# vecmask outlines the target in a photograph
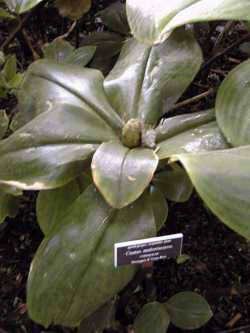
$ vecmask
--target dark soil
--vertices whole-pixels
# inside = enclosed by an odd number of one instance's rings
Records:
[[[183,252],[191,257],[185,263],[179,265],[172,261],[157,262],[152,270],[144,270],[143,279],[141,273],[121,294],[116,317],[126,326],[132,323],[141,306],[148,300],[153,299],[164,301],[179,291],[196,291],[202,294],[209,302],[214,312],[214,316],[205,327],[197,331],[204,333],[229,331],[239,328],[238,332],[245,333],[250,331],[250,244],[222,224],[215,216],[210,213],[197,196],[193,195],[192,199],[184,204],[170,204],[169,217],[161,233],[166,234],[180,232],[184,233],[184,245]],[[13,219],[7,219],[0,227],[0,333],[38,333],[47,332],[68,333],[73,331],[58,327],[46,330],[30,320],[27,314],[25,288],[30,263],[43,236],[36,222],[35,209],[35,193],[25,193],[21,203],[18,216]],[[225,23],[215,23],[208,25],[197,25],[196,34],[204,53],[205,64],[191,86],[184,95],[182,101],[207,91],[212,88],[213,92],[206,97],[174,111],[176,113],[190,112],[213,107],[216,91],[221,81],[232,68],[247,58],[248,54],[240,52],[238,45],[243,42],[243,38],[247,33],[242,24],[232,24],[225,35],[220,35],[220,29]],[[66,32],[70,25],[69,21],[60,17],[53,6],[39,6],[30,17],[24,25],[35,51],[40,55],[41,45]],[[86,33],[104,28],[93,18],[96,11],[108,5],[112,1],[94,1],[91,12],[82,19],[71,39],[72,44],[77,45],[79,41],[79,33]],[[18,32],[15,39],[8,45],[7,52],[17,54],[20,69],[25,69],[34,57],[22,33]],[[14,27],[14,23],[0,24],[0,44],[8,37],[9,33]],[[6,109],[11,114],[15,105],[15,98],[0,100],[0,109]],[[171,326],[168,332],[173,333],[184,332]],[[223,49],[228,51],[220,54]],[[221,42],[216,45],[221,36]],[[245,40],[250,41],[249,35]],[[234,324],[231,319],[236,319]]]

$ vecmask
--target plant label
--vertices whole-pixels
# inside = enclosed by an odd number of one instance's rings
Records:
[[[175,258],[181,254],[183,238],[183,234],[180,233],[171,235],[156,237],[145,239],[131,241],[118,243],[114,244],[114,263],[115,267],[127,265],[140,264],[162,260],[171,258]]]

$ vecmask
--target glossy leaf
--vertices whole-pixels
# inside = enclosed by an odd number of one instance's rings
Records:
[[[126,36],[129,34],[129,28],[126,15],[125,5],[123,4],[119,1],[117,1],[98,13],[102,21],[110,30]]]
[[[82,321],[77,333],[103,333],[104,329],[107,328],[111,328],[113,323],[115,320],[115,304],[115,300],[111,300],[101,307],[89,317]]]
[[[21,14],[31,9],[43,1],[41,0],[4,0],[10,11],[14,12],[17,14]]]
[[[83,66],[85,66],[89,63],[93,56],[95,52],[96,48],[95,46],[87,46],[76,49],[74,49],[72,45],[68,42],[62,39],[56,39],[51,43],[47,45],[46,46],[44,50],[44,55],[46,59],[49,59],[55,61],[56,63],[67,64],[75,64]]]
[[[91,34],[87,36],[83,36],[81,39],[81,45],[96,46],[96,51],[94,57],[89,65],[91,68],[95,68],[101,70],[104,75],[107,75],[113,67],[115,63],[123,45],[126,37],[114,32],[104,31],[98,31]]]
[[[0,224],[4,221],[6,217],[15,217],[18,211],[18,202],[19,202],[18,198],[12,195],[3,193],[0,192]]]
[[[3,68],[2,73],[4,77],[7,82],[11,81],[16,74],[17,66],[16,62],[16,58],[13,54],[12,56],[9,56],[6,61]]]
[[[208,206],[226,225],[246,238],[250,239],[250,227],[249,223],[250,217],[250,189],[249,185],[250,177],[250,146],[198,154],[185,154],[178,156],[186,169],[197,191]]]
[[[45,191],[40,191],[36,203],[36,208],[37,220],[40,227],[43,232],[46,236],[50,234],[56,226],[57,224],[61,224],[61,220],[65,214],[72,204],[81,193],[80,187],[77,181],[72,181],[64,186],[57,189]]]
[[[249,103],[250,97],[250,62],[248,59],[231,71],[221,85],[216,100],[216,115],[219,126],[229,142],[234,146],[249,145],[250,143],[250,107]]]
[[[193,189],[192,183],[184,169],[177,164],[171,164],[170,170],[164,171],[159,173],[154,176],[153,183],[163,192],[167,199],[176,202],[183,202],[188,201],[192,193]]]
[[[5,111],[4,110],[0,110],[0,139],[2,139],[4,135],[5,135],[8,128],[9,123],[9,119]]]
[[[158,302],[151,302],[143,306],[135,320],[134,326],[135,330],[135,333],[147,333],[151,332],[158,333],[164,333],[166,332],[170,322],[170,318],[165,306],[162,304]]]
[[[114,267],[113,248],[115,242],[151,237],[156,234],[154,218],[147,195],[141,198],[132,205],[118,211],[111,208],[91,185],[74,203],[62,221],[63,227],[59,226],[54,230],[52,235],[43,241],[32,263],[28,281],[28,302],[29,314],[32,319],[45,326],[53,323],[68,326],[78,326],[81,320],[85,319],[122,289],[134,275],[135,266],[129,266],[117,269]]]
[[[156,128],[156,142],[160,142],[181,133],[188,130],[207,123],[215,119],[215,113],[213,109],[209,110],[191,113],[189,114],[184,114],[168,118],[162,119],[160,123]]]
[[[94,155],[92,162],[92,173],[94,182],[108,203],[115,208],[121,208],[126,206],[136,200],[143,192],[150,182],[157,167],[158,159],[153,150],[141,148],[130,149],[122,145],[118,142],[107,142],[109,143],[104,143],[99,147]]]
[[[154,215],[156,226],[157,231],[159,231],[166,221],[167,220],[168,212],[168,205],[166,200],[162,192],[155,186],[151,186],[150,189],[150,200],[152,207]]]
[[[54,61],[57,63],[65,63],[68,56],[74,51],[74,47],[68,42],[60,38],[61,39],[57,39],[50,43],[45,45],[43,52],[46,59],[49,59]]]
[[[153,2],[150,0],[126,0],[128,20],[133,34],[139,41],[148,44],[156,44],[162,42],[170,36],[172,30],[185,24],[206,21],[223,20],[250,20],[250,4],[248,0],[241,0],[237,1],[231,0],[177,0],[173,1],[157,0]]]
[[[19,127],[32,119],[37,115],[48,110],[53,110],[54,104],[61,102],[69,105],[76,106],[97,114],[113,127],[117,131],[122,125],[121,119],[111,107],[105,95],[103,88],[103,76],[99,71],[68,64],[59,64],[46,60],[39,60],[30,66],[25,78],[19,97],[19,103],[20,115],[18,118]]]
[[[88,12],[91,6],[91,0],[56,0],[56,5],[59,9],[59,13],[64,17],[68,17],[74,20],[76,20],[82,17],[83,15],[84,14]]]
[[[80,174],[84,169],[88,160],[101,142],[109,140],[116,137],[111,128],[97,115],[87,108],[83,109],[75,106],[64,104],[59,104],[53,108],[53,112],[49,111],[42,113],[7,139],[0,143],[0,182],[18,187],[22,189],[31,189],[35,190],[56,188],[63,185]]]
[[[165,303],[170,316],[170,319],[173,324],[178,327],[185,330],[190,330],[197,329],[206,324],[211,318],[213,314],[209,305],[205,299],[197,293],[191,292],[180,292],[169,299],[167,303]]]
[[[94,55],[96,50],[96,47],[94,46],[84,46],[86,47],[81,47],[75,50],[74,51],[72,54],[67,57],[67,63],[76,64],[83,66],[85,66],[90,62]]]
[[[138,118],[146,123],[154,125],[165,111],[165,105],[172,106],[181,95],[191,82],[199,69],[202,59],[200,48],[194,38],[187,31],[177,30],[164,44],[156,46],[152,48],[139,43],[134,39],[130,39],[126,42],[118,60],[115,66],[108,76],[104,81],[105,90],[114,108],[125,121],[131,118]]]
[[[224,149],[228,147],[228,145],[219,128],[216,122],[210,122],[210,123],[191,129],[165,140],[159,143],[157,153],[159,159],[164,159],[169,158],[173,155],[183,153],[196,153],[202,151],[208,151],[213,150]]]

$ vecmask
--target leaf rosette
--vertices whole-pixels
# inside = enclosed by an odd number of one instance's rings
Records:
[[[0,144],[0,183],[4,186],[14,186],[22,190],[40,190],[37,207],[38,221],[45,235],[31,266],[28,285],[28,307],[31,318],[46,326],[52,323],[78,327],[80,321],[95,311],[126,285],[135,272],[135,268],[113,269],[113,243],[154,236],[166,219],[167,205],[164,197],[181,203],[189,198],[193,185],[210,208],[230,227],[250,239],[249,214],[249,177],[250,173],[249,152],[249,113],[244,104],[236,116],[229,107],[230,103],[243,103],[243,96],[248,93],[247,84],[241,92],[236,89],[235,76],[241,82],[242,71],[250,70],[249,62],[235,70],[224,82],[218,94],[215,110],[211,110],[161,119],[170,110],[192,81],[200,68],[202,57],[200,48],[191,33],[178,28],[163,44],[148,46],[133,39],[127,39],[115,66],[105,79],[100,71],[69,63],[57,63],[51,59],[40,60],[32,64],[26,74],[19,97],[19,107],[24,125]],[[82,174],[91,168],[91,184],[84,179]],[[241,139],[237,136],[233,121],[237,121],[237,131],[242,130]],[[169,167],[162,172],[161,166],[167,163]],[[177,161],[181,162],[185,169],[181,168]]]

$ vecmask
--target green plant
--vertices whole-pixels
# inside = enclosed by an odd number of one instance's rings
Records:
[[[5,62],[4,63],[3,67],[0,73],[0,97],[6,97],[8,93],[9,94],[15,94],[22,81],[23,77],[22,73],[17,72],[16,57],[12,55],[5,58],[7,59],[1,59]]]
[[[117,1],[109,6],[105,9],[97,13],[97,19],[101,21],[106,28],[104,31],[96,31],[90,34],[91,35],[86,35],[81,38],[81,45],[85,46],[88,45],[92,46],[95,45],[97,49],[96,50],[95,56],[90,63],[90,67],[98,69],[102,71],[105,76],[111,70],[115,63],[120,53],[122,47],[128,37],[130,37],[130,31],[126,16],[125,5]]]
[[[157,333],[165,333],[171,321],[176,326],[184,330],[192,330],[197,329],[204,325],[212,316],[212,312],[208,304],[202,296],[194,292],[181,292],[173,296],[165,303],[154,302],[146,303],[140,311],[134,323],[135,333],[147,333],[153,331]]]
[[[0,224],[4,222],[4,221],[7,216],[14,217],[16,216],[18,209],[18,203],[19,201],[17,197],[19,195],[23,192],[12,187],[6,186],[1,186],[0,193]],[[4,110],[0,110],[0,139],[1,139],[6,135],[9,125],[9,119],[5,111]]]
[[[250,21],[250,4],[248,0],[242,0],[238,1],[230,0],[184,0],[174,1],[156,0],[153,4],[151,0],[139,1],[141,0],[127,0],[126,2],[128,19],[131,29],[132,34],[141,42],[148,44],[156,44],[164,41],[171,33],[175,29],[186,24],[205,21],[226,20],[243,20]]]
[[[162,303],[155,301],[150,301],[141,308],[136,317],[132,326],[135,333],[146,333],[154,331],[157,333],[166,333],[170,322],[176,326],[184,330],[192,330],[202,327],[212,316],[212,312],[208,304],[204,298],[195,292],[180,292],[168,299],[167,302]],[[89,317],[82,321],[77,333],[102,333],[106,329],[113,329],[117,332],[125,332],[126,328],[119,324],[115,319],[117,300],[115,298],[105,304]]]
[[[41,60],[31,65],[26,75],[19,98],[20,111],[29,122],[0,144],[0,183],[24,190],[41,190],[37,204],[38,221],[45,236],[32,263],[28,283],[28,307],[31,318],[46,326],[56,322],[68,326],[78,326],[81,320],[89,316],[122,289],[134,275],[136,268],[130,266],[117,269],[113,268],[113,243],[154,236],[166,219],[167,213],[166,199],[160,189],[164,189],[165,195],[176,200],[186,200],[190,194],[190,183],[177,161],[182,163],[198,192],[210,208],[231,228],[250,239],[249,216],[249,133],[248,126],[249,112],[244,103],[248,100],[244,95],[249,91],[246,77],[242,80],[241,68],[249,67],[249,62],[230,74],[221,87],[216,100],[216,121],[213,110],[160,119],[171,108],[194,78],[202,61],[201,50],[190,33],[178,28],[163,44],[151,47],[139,43],[133,39],[128,39],[114,68],[104,80],[100,71],[73,65],[58,64],[49,60]],[[88,173],[91,164],[92,176]],[[237,108],[240,112],[232,113]],[[179,189],[182,185],[181,196]]]
[[[11,12],[13,12],[17,14],[21,14],[31,9],[44,0],[4,0],[4,1]]]

